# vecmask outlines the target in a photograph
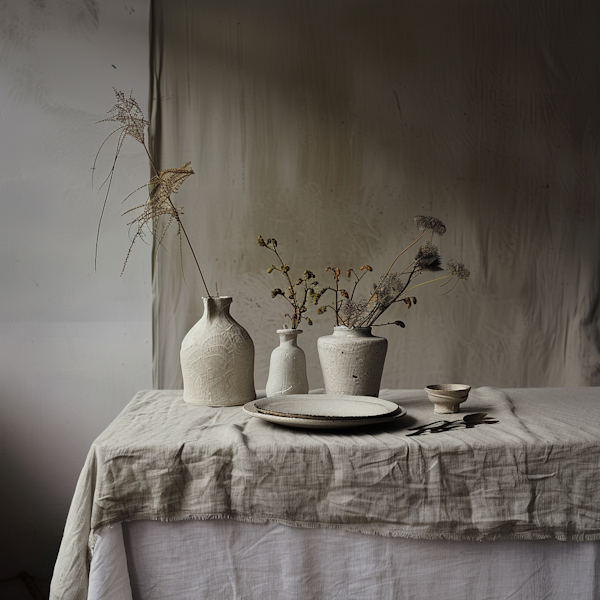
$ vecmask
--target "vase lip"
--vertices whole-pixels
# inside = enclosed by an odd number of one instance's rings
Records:
[[[277,328],[276,333],[281,334],[288,334],[292,333],[297,334],[303,333],[303,330],[299,329],[288,328],[284,328],[282,329],[278,329]]]
[[[204,296],[202,297],[204,305],[208,305],[212,301],[214,305],[221,306],[226,306],[230,305],[233,301],[233,296]]]
[[[339,325],[334,326],[334,331],[371,331],[372,327],[371,326],[361,327],[355,327],[351,328],[344,325]]]
[[[205,312],[222,311],[227,311],[232,303],[234,299],[230,296],[202,296]]]

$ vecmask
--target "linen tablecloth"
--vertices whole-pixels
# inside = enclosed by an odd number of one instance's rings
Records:
[[[276,523],[248,523],[231,519],[164,521],[143,520],[120,523],[104,527],[99,531],[90,567],[88,600],[480,600],[598,600],[600,596],[600,542],[562,542],[550,539],[529,541],[503,540],[475,542],[439,540],[419,540],[377,535],[366,535],[341,529],[290,527]]]
[[[229,518],[253,522],[277,522],[300,527],[335,527],[358,532],[421,539],[477,540],[488,539],[546,539],[588,541],[600,539],[600,439],[599,412],[600,390],[593,388],[570,390],[501,390],[482,388],[473,390],[462,412],[486,412],[499,423],[421,436],[408,436],[411,427],[439,420],[423,391],[383,391],[381,397],[396,401],[407,409],[408,416],[387,424],[343,432],[293,430],[247,416],[240,407],[212,408],[185,405],[180,391],[140,392],[92,446],[75,493],[53,579],[53,598],[78,598],[87,581],[87,548],[93,548],[95,532],[105,525],[129,520],[171,520]],[[447,417],[461,419],[462,414]]]

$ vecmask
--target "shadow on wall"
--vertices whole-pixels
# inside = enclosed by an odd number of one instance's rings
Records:
[[[4,449],[0,456],[0,472],[6,488],[2,495],[2,514],[6,516],[0,523],[0,539],[4,540],[4,547],[10,539],[10,555],[7,547],[0,574],[2,580],[16,576],[19,565],[27,564],[29,573],[50,579],[54,560],[58,552],[70,497],[76,481],[64,481],[57,472],[53,459],[48,452],[39,452],[46,439],[60,439],[64,435],[52,425],[53,418],[42,419],[43,409],[24,418],[13,414],[0,420],[0,438]],[[3,384],[0,394],[2,402],[18,402],[25,407],[29,402],[17,390]],[[75,467],[73,473],[77,472],[76,465],[63,465],[63,469],[68,470],[70,466]]]

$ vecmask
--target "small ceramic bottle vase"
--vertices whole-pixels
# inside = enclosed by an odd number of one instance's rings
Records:
[[[306,360],[304,352],[297,344],[297,336],[303,331],[296,329],[277,329],[281,344],[271,353],[269,374],[266,389],[267,396],[296,394],[308,394],[309,388],[306,370]]]
[[[378,396],[388,344],[385,338],[373,336],[369,327],[350,329],[344,326],[336,326],[332,335],[320,337],[317,344],[326,393],[340,395]]]
[[[246,330],[233,319],[229,313],[232,298],[228,296],[203,298],[204,306],[204,313],[201,319],[192,327],[183,340],[180,354],[184,388],[183,400],[190,404],[213,406],[232,406],[244,404],[255,399],[254,376],[254,344]]]

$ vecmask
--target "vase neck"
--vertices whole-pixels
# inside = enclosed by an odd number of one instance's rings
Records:
[[[221,315],[229,316],[229,308],[234,298],[227,296],[216,296],[214,297],[203,297],[204,309],[204,316],[207,320],[211,320]]]
[[[303,331],[298,329],[280,329],[276,331],[279,335],[280,341],[280,345],[286,345],[297,346],[297,336]]]
[[[345,326],[335,326],[334,328],[333,335],[337,337],[349,337],[353,338],[362,337],[372,337],[371,327],[349,328]]]

